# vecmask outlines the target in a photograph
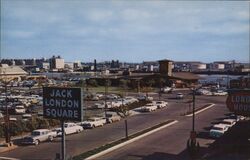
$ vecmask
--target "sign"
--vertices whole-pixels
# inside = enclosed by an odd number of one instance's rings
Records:
[[[230,111],[236,113],[234,114],[243,115],[250,115],[250,90],[230,90],[226,102],[227,106]]]
[[[71,88],[51,87],[44,87],[43,90],[43,114],[45,118],[50,118],[54,119],[65,120],[82,121],[82,93],[81,88]]]

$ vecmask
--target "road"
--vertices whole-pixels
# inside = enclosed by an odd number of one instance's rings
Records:
[[[180,154],[185,149],[187,137],[188,138],[191,126],[191,118],[189,117],[182,116],[189,108],[187,103],[182,103],[182,100],[171,99],[171,94],[161,98],[169,101],[169,107],[150,113],[145,113],[132,116],[128,118],[129,135],[143,129],[147,128],[169,119],[177,119],[179,123],[149,136],[145,139],[138,141],[136,145],[132,144],[122,148],[125,152],[119,156],[120,149],[110,155],[108,154],[102,158],[112,159],[126,159],[129,155],[136,154],[144,156],[148,156],[157,152],[163,152],[173,155]],[[115,123],[106,125],[100,128],[96,128],[92,130],[86,130],[79,134],[71,135],[66,137],[66,148],[68,156],[73,156],[92,149],[110,142],[121,138],[125,136],[124,127],[124,122],[122,121]],[[10,157],[28,160],[41,160],[54,159],[56,153],[60,153],[60,139],[58,139],[54,142],[50,143],[43,143],[38,146],[21,146],[11,151],[0,154],[0,156]],[[214,107],[197,115],[197,129],[201,132],[203,127],[208,127],[212,121],[224,115],[224,113],[228,112],[225,106],[225,97],[211,97],[199,96],[197,99],[197,106],[201,106],[207,103],[217,103]],[[143,150],[143,152],[139,152],[139,150]],[[147,145],[149,144],[155,144],[153,145]],[[135,153],[134,150],[138,150]]]
[[[189,159],[189,155],[186,151],[186,144],[189,137],[190,130],[191,126],[191,118],[181,117],[177,119],[180,121],[175,125],[169,127],[157,132],[154,134],[146,137],[128,145],[122,148],[116,150],[103,156],[98,158],[103,160],[107,159],[108,160],[116,159],[123,160],[131,160],[144,159],[148,160],[163,159],[181,159],[179,160]],[[211,122],[214,123],[218,121],[221,118],[225,117],[225,113],[228,112],[222,99],[220,104],[219,102],[213,107],[197,115],[196,116],[196,123],[195,127],[198,134],[198,141],[200,142],[201,148],[207,148],[208,144],[213,142],[215,140],[209,139],[208,134],[208,128],[212,125]]]

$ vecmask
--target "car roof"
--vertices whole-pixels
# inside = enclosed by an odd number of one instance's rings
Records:
[[[227,126],[224,124],[217,124],[212,127],[214,127],[223,128]]]

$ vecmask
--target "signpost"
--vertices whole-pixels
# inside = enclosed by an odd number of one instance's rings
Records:
[[[82,92],[81,88],[71,88],[51,87],[44,87],[43,90],[43,114],[45,118],[56,119],[57,119],[61,121],[62,141],[62,147],[61,151],[62,156],[62,160],[65,160],[66,155],[65,148],[65,141],[64,122],[65,120],[80,121],[82,121],[82,110],[83,112],[82,105]]]
[[[236,113],[234,114],[249,116],[250,114],[250,89],[247,89],[243,90],[230,90],[226,101],[227,106],[230,111]]]

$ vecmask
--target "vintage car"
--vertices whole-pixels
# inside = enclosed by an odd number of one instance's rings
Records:
[[[84,128],[94,128],[99,126],[103,126],[106,122],[106,119],[101,118],[97,117],[94,117],[90,118],[85,121],[77,123],[77,124],[82,126]]]
[[[228,129],[228,126],[223,124],[217,124],[213,126],[210,131],[209,134],[211,137],[218,138],[222,136]]]
[[[23,144],[32,144],[37,145],[41,142],[48,141],[53,141],[53,140],[57,135],[57,133],[53,131],[46,129],[39,129],[32,131],[31,135],[23,138],[22,143]]]

